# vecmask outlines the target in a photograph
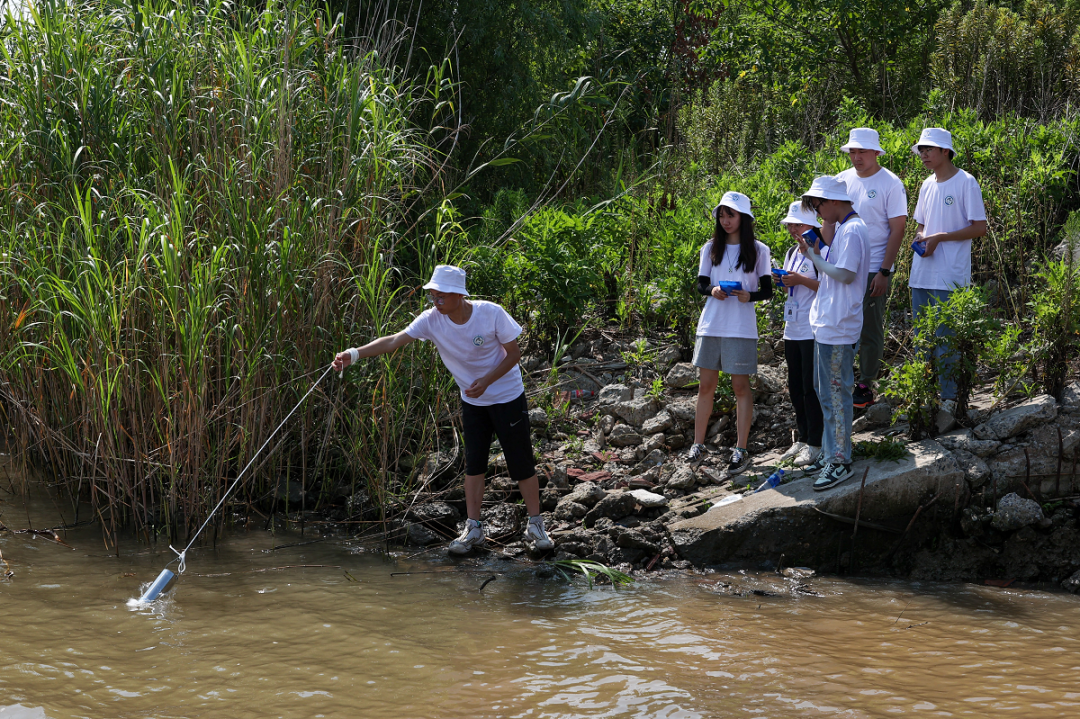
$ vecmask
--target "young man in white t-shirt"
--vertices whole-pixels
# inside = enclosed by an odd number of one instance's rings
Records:
[[[854,348],[860,337],[863,322],[862,305],[870,263],[866,226],[855,211],[845,185],[834,177],[824,176],[814,180],[811,187],[803,196],[803,207],[835,226],[835,232],[826,250],[809,246],[805,239],[800,238],[800,251],[812,260],[819,274],[819,285],[809,317],[815,340],[815,388],[823,413],[824,425],[821,456],[807,468],[808,475],[820,470],[812,488],[818,491],[831,488],[851,477],[853,407],[852,403]]]
[[[907,217],[907,194],[902,182],[894,173],[879,164],[879,157],[886,155],[880,144],[878,131],[869,128],[855,128],[850,131],[848,143],[839,149],[848,153],[852,167],[835,176],[845,184],[855,210],[866,225],[870,256],[869,275],[863,302],[863,325],[859,349],[859,377],[853,392],[853,405],[861,409],[874,403],[873,386],[879,372],[885,345],[885,315],[890,275],[905,232]]]
[[[940,128],[925,128],[912,150],[932,173],[922,184],[913,217],[917,224],[916,242],[925,242],[923,255],[914,254],[909,283],[911,289],[913,314],[918,317],[929,304],[946,301],[953,290],[971,283],[971,240],[986,234],[986,214],[980,186],[973,176],[952,164],[955,153],[950,132]],[[935,354],[941,398],[946,401],[956,400],[956,385],[950,372],[957,358],[946,352],[944,345],[938,344]],[[947,331],[939,328],[937,336],[945,336]]]
[[[492,433],[499,439],[511,478],[516,480],[530,516],[524,539],[540,550],[550,550],[554,545],[546,532],[540,511],[539,488],[535,467],[527,405],[519,363],[521,355],[517,340],[522,328],[499,304],[466,299],[465,271],[455,266],[438,265],[426,286],[434,306],[421,314],[402,332],[377,339],[359,348],[352,348],[336,355],[333,366],[338,372],[364,358],[392,352],[416,339],[433,341],[444,364],[453,376],[461,392],[466,471],[464,484],[468,519],[462,534],[449,545],[448,552],[455,554],[465,554],[485,540],[480,518]]]

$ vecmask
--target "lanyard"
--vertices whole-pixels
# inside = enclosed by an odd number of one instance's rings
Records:
[[[837,226],[838,227],[843,224],[853,215],[858,214],[853,210],[846,215],[844,219],[839,222]]]

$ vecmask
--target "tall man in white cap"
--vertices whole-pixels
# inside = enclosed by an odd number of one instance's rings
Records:
[[[811,210],[826,222],[835,224],[835,232],[827,248],[823,251],[800,238],[800,251],[812,260],[819,274],[820,283],[811,308],[809,321],[814,332],[815,346],[815,388],[823,414],[822,452],[818,460],[807,468],[807,474],[819,473],[812,488],[819,491],[834,487],[852,476],[852,402],[854,347],[859,339],[863,326],[862,304],[870,263],[866,226],[855,211],[845,185],[833,176],[817,177],[802,198],[804,209]]]
[[[930,304],[945,301],[956,288],[968,286],[971,281],[971,240],[986,234],[986,214],[980,186],[973,176],[953,164],[954,151],[951,134],[942,128],[925,128],[912,150],[932,173],[922,184],[913,217],[917,224],[916,242],[925,242],[925,248],[922,255],[915,253],[910,276],[913,314],[917,316]],[[956,385],[951,376],[951,369],[956,359],[940,344],[934,349],[941,397],[945,401],[956,400]],[[937,336],[944,336],[948,331],[939,328]]]
[[[462,555],[484,542],[485,538],[480,518],[492,433],[499,438],[511,479],[516,480],[530,516],[524,538],[540,550],[552,549],[553,543],[546,533],[540,510],[539,489],[532,446],[528,410],[519,363],[521,354],[517,339],[523,329],[499,304],[467,298],[465,271],[455,266],[438,265],[426,286],[434,306],[422,313],[403,331],[379,338],[361,347],[349,349],[336,355],[333,367],[339,371],[363,358],[389,353],[417,339],[433,341],[442,360],[460,389],[465,450],[465,492],[468,517],[462,534],[449,545],[448,552]]]
[[[848,154],[852,167],[838,174],[836,178],[845,184],[855,210],[866,225],[870,254],[869,277],[863,301],[863,323],[859,351],[859,377],[853,393],[853,406],[861,408],[874,404],[873,386],[879,372],[885,345],[885,314],[890,275],[904,236],[907,218],[907,195],[902,182],[894,173],[879,164],[879,158],[886,154],[881,147],[878,132],[870,128],[855,128],[850,131],[848,143],[839,149]]]

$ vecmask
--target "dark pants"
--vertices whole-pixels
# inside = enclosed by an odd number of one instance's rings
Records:
[[[799,440],[815,447],[821,446],[823,431],[823,414],[815,389],[814,378],[815,360],[814,339],[807,340],[784,340],[784,350],[788,368],[788,385],[791,401],[794,408]]]

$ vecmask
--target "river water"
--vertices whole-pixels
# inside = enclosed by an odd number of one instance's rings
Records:
[[[797,582],[768,572],[691,574],[640,581],[624,591],[539,577],[527,565],[494,559],[451,562],[436,552],[421,557],[387,556],[341,538],[274,550],[276,546],[311,540],[313,533],[236,532],[190,554],[186,574],[153,606],[128,607],[173,554],[127,540],[118,554],[105,550],[98,527],[86,526],[60,535],[74,550],[27,534],[0,533],[0,550],[13,576],[0,580],[0,719],[100,717],[666,717],[1080,717],[1080,597],[982,586],[919,584],[815,577]],[[4,494],[0,518],[10,529],[56,525],[62,508],[36,500],[27,508]]]

